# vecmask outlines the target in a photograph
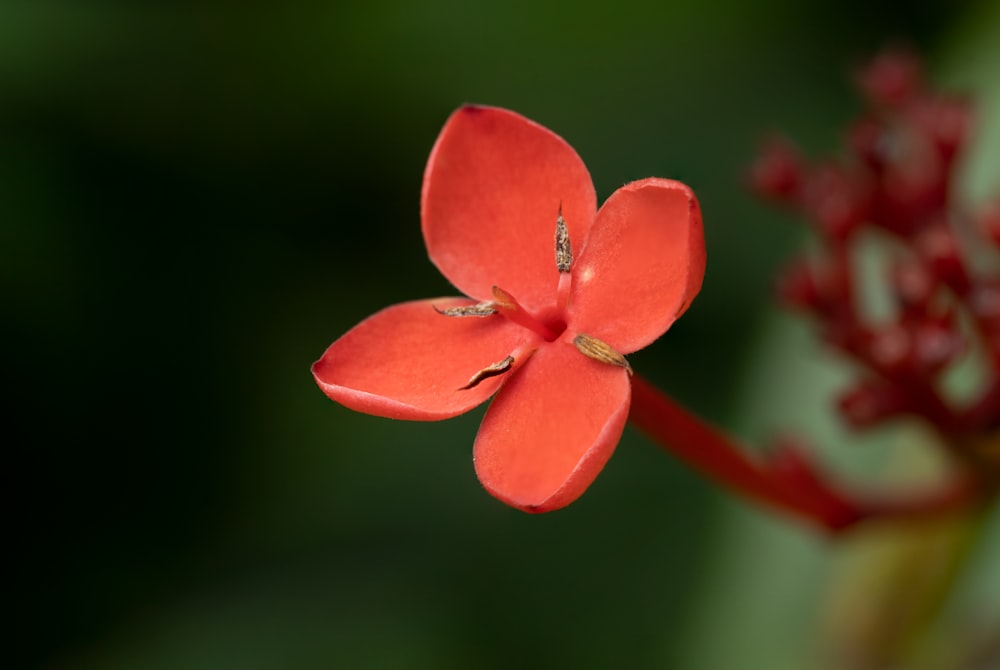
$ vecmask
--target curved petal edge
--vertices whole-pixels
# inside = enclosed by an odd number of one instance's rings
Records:
[[[323,392],[335,401],[357,411],[389,418],[415,420],[438,420],[452,417],[465,412],[487,400],[530,354],[528,332],[498,315],[483,317],[448,317],[435,310],[475,304],[468,299],[442,298],[397,304],[381,311],[363,321],[331,345],[312,367],[314,379]],[[466,388],[477,374],[513,355],[514,359],[504,373],[484,377],[470,388]]]
[[[601,207],[573,273],[570,307],[573,328],[604,341],[624,355],[640,349],[661,336],[688,307],[701,287],[705,269],[705,244],[700,209],[693,191],[683,183],[662,178],[649,178],[627,184],[616,191]]]
[[[443,128],[431,152],[424,175],[421,206],[422,229],[429,257],[447,279],[465,294],[481,300],[490,300],[492,286],[502,286],[529,308],[542,309],[552,300],[559,278],[555,255],[554,239],[560,208],[572,244],[582,245],[597,212],[596,197],[591,178],[581,158],[565,140],[544,127],[512,111],[493,107],[467,105],[454,112]]]
[[[568,342],[560,341],[539,349],[527,364],[513,376],[491,403],[478,433],[474,449],[474,464],[480,481],[490,494],[509,505],[527,512],[538,513],[556,510],[573,502],[587,489],[604,467],[620,440],[628,414],[631,390],[628,375],[623,369],[594,361],[582,355]]]

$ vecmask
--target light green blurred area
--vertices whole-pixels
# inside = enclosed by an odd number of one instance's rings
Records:
[[[685,668],[743,667],[747,658],[758,659],[758,668],[841,667],[822,655],[834,644],[831,608],[847,597],[878,599],[871,581],[878,557],[895,543],[913,540],[881,537],[877,527],[836,542],[807,536],[777,519],[762,516],[731,500],[711,542],[711,567],[701,574],[700,599],[683,625],[688,633],[679,655]],[[860,435],[851,432],[830,409],[838,394],[852,381],[853,374],[836,355],[819,347],[807,322],[776,312],[763,321],[760,338],[743,384],[734,426],[737,433],[758,442],[788,431],[809,437],[809,443],[828,470],[846,481],[865,483],[869,490],[906,490],[940,481],[943,460],[932,438],[913,423],[898,424]],[[963,158],[960,188],[962,202],[971,207],[995,196],[1000,185],[1000,78],[1000,49],[995,38],[1000,30],[1000,4],[963,20],[947,37],[937,77],[943,85],[974,92],[977,104],[976,139]],[[943,609],[935,634],[945,659],[962,655],[958,646],[1000,629],[1000,509],[990,509]],[[883,276],[889,247],[883,240],[867,239],[865,258]],[[964,368],[954,390],[980,385],[982,370]],[[905,561],[915,565],[943,546],[941,537],[922,547],[926,554],[907,556]],[[711,644],[720,629],[732,632],[724,645]],[[879,274],[867,274],[870,292]]]
[[[981,87],[990,70],[980,46],[999,33],[989,3],[915,2],[905,14],[858,2],[637,2],[617,8],[607,3],[310,2],[236,3],[11,2],[0,3],[0,282],[11,382],[21,399],[11,419],[20,489],[15,507],[16,666],[55,668],[213,668],[722,667],[705,660],[731,649],[745,668],[772,668],[774,646],[809,649],[807,620],[828,546],[802,528],[743,510],[732,519],[721,495],[630,430],[592,490],[565,511],[534,518],[506,508],[481,490],[472,471],[471,446],[481,412],[439,424],[409,424],[362,416],[330,403],[314,386],[307,368],[331,341],[368,314],[393,302],[454,292],[425,258],[418,221],[420,180],[428,151],[449,112],[468,101],[513,108],[560,133],[579,151],[603,199],[625,181],[654,175],[683,179],[697,190],[704,210],[710,265],[702,293],[688,313],[658,344],[631,357],[633,366],[703,414],[738,432],[749,425],[745,388],[796,396],[814,381],[756,356],[777,341],[763,312],[774,268],[799,244],[798,228],[745,195],[740,177],[761,132],[782,127],[815,153],[836,146],[838,129],[856,108],[844,73],[890,38],[911,39],[960,84]],[[734,573],[724,563],[733,550],[745,557]]]

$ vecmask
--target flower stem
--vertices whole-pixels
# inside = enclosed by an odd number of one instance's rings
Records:
[[[630,421],[663,448],[710,479],[737,493],[760,503],[812,522],[831,532],[840,531],[867,519],[905,519],[929,517],[967,506],[984,497],[977,480],[960,475],[936,489],[901,498],[883,496],[864,499],[850,495],[829,485],[800,453],[786,452],[772,463],[752,458],[728,437],[688,411],[638,375],[632,377],[632,399]]]

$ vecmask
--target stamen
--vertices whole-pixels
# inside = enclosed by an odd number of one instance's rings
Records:
[[[492,302],[482,302],[474,305],[450,307],[451,308],[440,309],[435,306],[432,308],[440,314],[451,317],[483,317],[495,314],[497,310]]]
[[[562,215],[562,203],[560,203],[557,217],[555,239],[555,254],[557,269],[560,273],[570,273],[573,257],[568,231],[565,220]]]
[[[524,309],[512,295],[499,287],[493,285],[492,290],[495,300],[492,304],[497,311],[510,320],[539,334],[548,341],[553,341],[557,338],[558,334],[532,316],[528,311]]]
[[[579,334],[574,338],[573,342],[577,349],[584,355],[600,362],[625,368],[630,376],[632,373],[632,368],[624,356],[615,350],[608,344],[596,338],[583,334]]]
[[[514,297],[509,293],[503,289],[494,285],[491,289],[495,299],[491,304],[503,310],[521,310],[523,309]]]
[[[468,383],[457,390],[467,390],[476,386],[484,380],[488,378],[500,375],[509,370],[515,360],[513,356],[508,356],[504,359],[496,363],[492,364],[481,370],[471,377]]]

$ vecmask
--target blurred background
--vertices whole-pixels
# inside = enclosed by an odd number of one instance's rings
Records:
[[[768,523],[801,553],[821,555],[830,547],[809,530],[737,506],[630,429],[603,475],[580,501],[558,513],[533,518],[507,508],[480,490],[471,465],[472,442],[482,411],[434,425],[402,423],[355,414],[331,402],[314,386],[308,367],[335,338],[373,311],[396,301],[454,293],[426,258],[419,229],[419,190],[426,157],[444,120],[460,103],[475,102],[512,108],[566,137],[588,164],[601,200],[626,181],[649,176],[679,178],[695,187],[704,211],[710,263],[703,291],[687,315],[659,343],[631,358],[634,367],[700,413],[739,433],[748,412],[749,374],[759,369],[772,274],[801,241],[801,228],[746,196],[740,178],[761,133],[781,127],[813,153],[832,150],[857,103],[849,87],[849,69],[894,38],[920,48],[942,80],[976,90],[989,82],[984,55],[1000,43],[996,3],[925,0],[906,4],[837,1],[576,2],[196,2],[148,3],[3,0],[0,4],[0,281],[11,474],[12,668],[298,668],[715,667],[719,648],[736,649],[745,668],[777,668],[773,651],[809,644],[809,594],[797,589],[783,552],[737,554],[728,535]],[[740,647],[745,623],[772,627]]]

